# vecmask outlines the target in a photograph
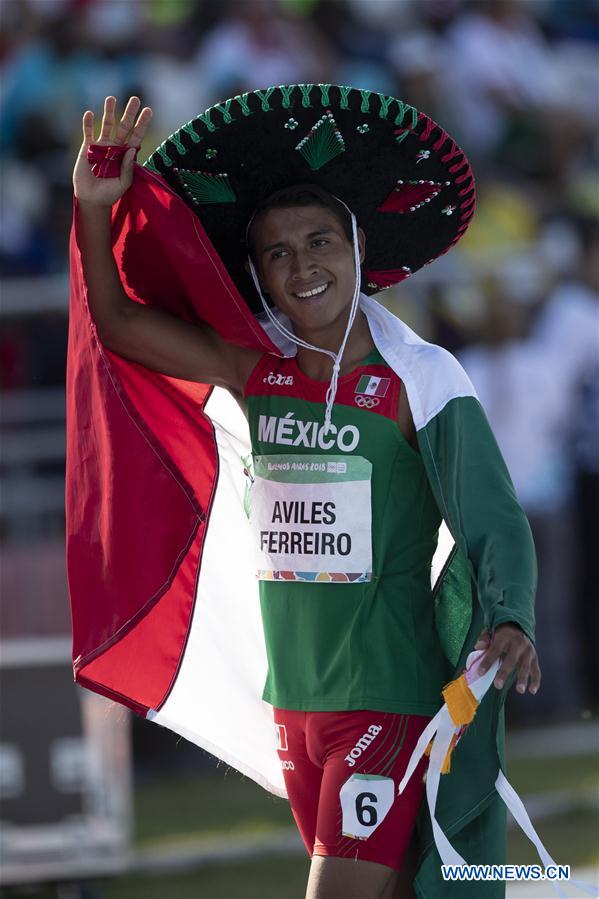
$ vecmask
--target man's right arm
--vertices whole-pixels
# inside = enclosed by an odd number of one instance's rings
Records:
[[[259,351],[248,350],[223,341],[213,329],[201,323],[192,324],[163,311],[130,300],[122,286],[111,246],[111,207],[128,188],[133,180],[133,149],[139,147],[151,116],[151,110],[145,108],[134,122],[140,105],[138,98],[131,98],[118,126],[116,137],[112,136],[116,100],[108,96],[105,103],[99,144],[128,144],[132,150],[124,155],[119,178],[96,178],[87,160],[87,150],[93,139],[93,113],[87,111],[83,118],[83,143],[75,166],[73,181],[78,207],[78,242],[87,288],[88,303],[100,340],[111,351],[169,376],[223,386],[240,396],[249,375],[260,355]]]
[[[89,206],[84,202],[78,200],[78,240],[87,288],[88,303],[100,340],[109,350],[158,372],[174,377],[226,387],[237,395],[241,395],[249,374],[260,356],[259,352],[242,348],[222,340],[216,332],[207,325],[190,323],[161,310],[145,306],[129,299],[122,286],[111,248],[110,207]]]

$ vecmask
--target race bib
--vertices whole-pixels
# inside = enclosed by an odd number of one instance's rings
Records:
[[[361,456],[307,455],[296,456],[287,454],[258,456],[254,458],[254,482],[252,486],[250,520],[252,524],[258,558],[257,575],[260,580],[297,580],[307,582],[357,583],[372,579],[371,485],[372,464]]]
[[[393,778],[377,775],[353,774],[343,785],[339,793],[342,812],[342,832],[344,836],[354,839],[366,840],[384,820],[393,805],[396,792]]]

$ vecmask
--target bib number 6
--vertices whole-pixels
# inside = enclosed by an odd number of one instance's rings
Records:
[[[344,836],[357,839],[367,839],[383,821],[391,808],[395,799],[396,792],[394,782],[392,778],[375,775],[353,774],[342,786],[340,792],[340,802],[342,810],[342,832]]]
[[[355,809],[357,819],[361,825],[368,827],[374,827],[377,823],[377,812],[375,806],[366,804],[367,800],[373,803],[377,803],[377,797],[374,793],[364,792],[357,795],[355,802]]]

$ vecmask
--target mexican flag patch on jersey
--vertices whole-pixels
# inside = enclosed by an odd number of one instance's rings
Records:
[[[380,397],[385,397],[391,382],[390,378],[384,378],[375,376],[363,375],[359,380],[354,393],[371,396]]]

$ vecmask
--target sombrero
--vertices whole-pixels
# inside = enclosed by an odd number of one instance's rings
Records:
[[[314,183],[343,201],[353,211],[368,240],[363,268],[362,290],[369,295],[396,284],[450,249],[466,231],[475,207],[474,179],[466,156],[449,135],[428,116],[400,100],[371,91],[326,84],[281,85],[241,94],[212,106],[173,133],[150,156],[144,165],[160,174],[196,213],[228,272],[253,311],[261,311],[261,304],[246,268],[246,228],[255,208],[274,192],[297,184]]]

